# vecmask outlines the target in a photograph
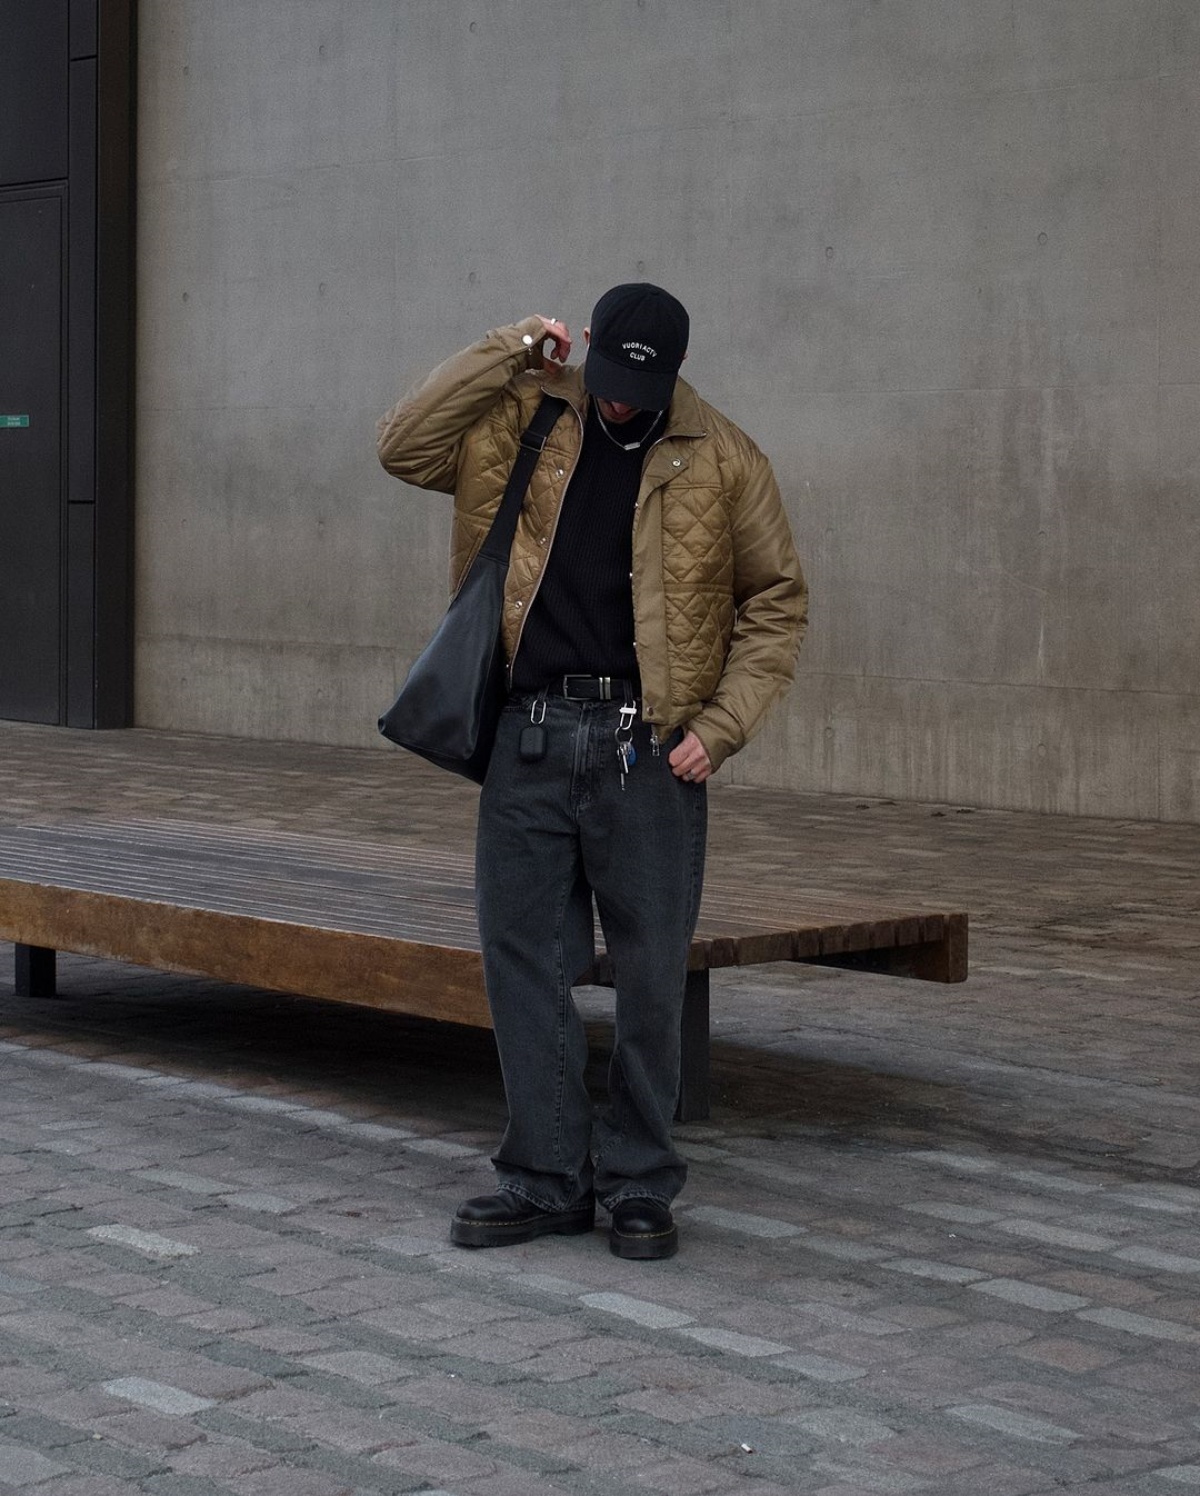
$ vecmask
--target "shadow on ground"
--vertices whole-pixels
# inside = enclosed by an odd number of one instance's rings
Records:
[[[61,997],[47,1000],[7,1000],[5,1029],[25,1042],[50,1043],[93,1056],[222,1081],[271,1095],[320,1094],[327,1104],[379,1116],[419,1117],[486,1146],[504,1127],[504,1102],[494,1042],[489,1031],[124,967],[80,957],[61,958]],[[1145,1138],[1145,1122],[1123,1114],[1111,1088],[1011,1065],[987,1064],[940,1052],[920,1026],[902,1045],[866,1044],[855,1034],[797,1028],[793,1025],[748,1041],[715,1038],[712,1047],[713,1119],[726,1130],[782,1140],[820,1135],[828,1144],[942,1148],[970,1144],[990,1152],[1023,1152],[1074,1164],[1101,1163],[1111,1170]],[[603,1096],[613,1030],[595,1002],[584,1004],[591,1049],[588,1082],[598,1100]],[[862,1050],[886,1052],[887,1064],[863,1063]],[[1063,1084],[1080,1093],[1065,1106]]]

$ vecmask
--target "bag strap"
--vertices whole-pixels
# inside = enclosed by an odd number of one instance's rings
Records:
[[[522,504],[538,459],[554,426],[569,403],[564,399],[545,394],[529,425],[520,437],[518,453],[509,476],[505,492],[488,534],[478,553],[507,565]]]

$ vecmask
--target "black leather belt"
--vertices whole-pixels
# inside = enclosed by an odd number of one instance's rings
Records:
[[[547,694],[561,695],[568,700],[603,701],[613,700],[624,701],[635,701],[639,694],[635,684],[625,679],[603,676],[567,675],[561,678],[561,686],[548,688]]]

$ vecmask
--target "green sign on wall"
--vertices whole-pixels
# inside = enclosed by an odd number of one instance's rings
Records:
[[[26,414],[20,415],[0,415],[0,428],[27,428],[30,424],[30,417]]]

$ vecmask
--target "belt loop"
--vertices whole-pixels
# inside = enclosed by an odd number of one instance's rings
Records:
[[[600,699],[606,701],[612,700],[611,677],[599,676],[600,686]]]

